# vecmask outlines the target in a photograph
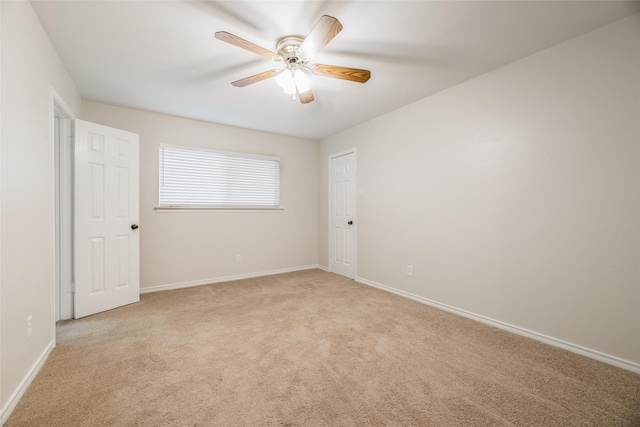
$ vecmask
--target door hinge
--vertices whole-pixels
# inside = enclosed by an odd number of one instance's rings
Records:
[[[69,145],[72,147],[76,146],[75,145],[75,136],[69,136]]]
[[[76,291],[76,284],[74,283],[70,283],[69,290],[70,288],[70,293],[75,293]]]

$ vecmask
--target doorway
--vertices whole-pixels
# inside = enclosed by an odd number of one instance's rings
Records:
[[[330,271],[352,279],[356,278],[357,242],[357,227],[356,180],[357,176],[356,159],[356,150],[352,149],[344,152],[334,154],[329,156],[329,242],[329,265]]]

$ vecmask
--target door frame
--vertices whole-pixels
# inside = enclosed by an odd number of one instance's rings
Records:
[[[331,214],[331,198],[332,194],[331,177],[331,160],[350,154],[354,154],[355,187],[358,188],[357,148],[356,147],[328,155],[327,178],[327,192],[328,196],[327,203],[327,229],[328,227],[327,233],[328,245],[327,249],[328,257],[328,271],[332,272],[331,249],[332,245]],[[354,279],[358,277],[358,233],[359,223],[355,230],[354,243],[354,255],[353,259],[354,265]],[[358,199],[359,189],[354,194],[354,208],[356,219],[358,221]]]
[[[72,122],[75,116],[64,100],[51,85],[50,90],[50,141],[52,165],[51,170],[51,207],[52,229],[51,233],[52,251],[52,290],[51,295],[53,340],[56,336],[55,330],[57,319],[68,319],[73,317],[73,289],[65,289],[72,284],[73,265],[72,248],[73,219],[72,156],[73,127]],[[62,123],[59,127],[55,124],[58,119]],[[72,268],[63,268],[64,264]]]

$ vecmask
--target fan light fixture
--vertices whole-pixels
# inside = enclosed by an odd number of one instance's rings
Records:
[[[289,69],[284,69],[278,76],[276,79],[276,83],[282,88],[284,93],[290,95],[296,95],[296,93],[303,93],[310,90],[310,78],[300,69],[291,70]]]

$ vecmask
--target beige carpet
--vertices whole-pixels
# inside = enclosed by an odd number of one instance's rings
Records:
[[[58,328],[58,344],[10,418],[6,426],[476,426],[640,426],[640,375],[610,366],[408,300],[320,270],[314,270],[144,295],[139,303],[77,321],[62,322]]]

